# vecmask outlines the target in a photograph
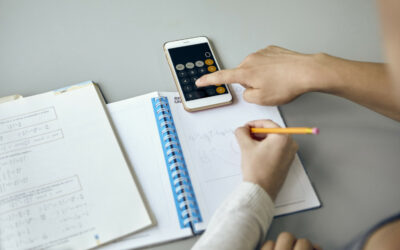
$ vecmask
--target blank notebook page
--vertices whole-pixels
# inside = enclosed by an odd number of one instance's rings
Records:
[[[242,126],[248,121],[260,119],[271,119],[283,127],[285,126],[277,107],[268,107],[256,105],[245,102],[242,98],[243,88],[239,85],[232,85],[234,91],[237,95],[233,104],[228,106],[190,113],[184,110],[181,103],[174,102],[175,93],[164,93],[168,97],[187,165],[203,219],[203,223],[197,225],[196,230],[204,230],[213,213],[223,201],[241,181],[240,150],[233,132],[237,127]],[[282,189],[276,200],[276,215],[280,215],[319,206],[320,203],[315,193],[298,157],[296,156]]]
[[[109,104],[107,106],[116,129],[129,160],[147,201],[151,212],[154,217],[156,225],[131,236],[127,237],[120,241],[106,246],[101,249],[130,249],[163,242],[190,236],[192,235],[190,228],[180,229],[179,222],[169,179],[167,168],[164,161],[162,148],[151,101],[151,97],[158,97],[157,91],[149,94],[140,96]]]

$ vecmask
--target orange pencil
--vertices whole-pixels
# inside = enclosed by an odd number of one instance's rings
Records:
[[[251,128],[251,133],[265,133],[284,134],[319,134],[319,129],[317,128],[297,127],[290,127],[288,128]]]

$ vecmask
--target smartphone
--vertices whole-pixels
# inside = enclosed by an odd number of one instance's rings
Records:
[[[232,96],[227,84],[222,84],[215,86],[211,86],[198,88],[195,84],[195,81],[203,75],[211,73],[220,69],[214,53],[207,38],[202,36],[180,40],[167,42],[164,45],[165,54],[185,110],[192,112],[225,105],[232,103]]]

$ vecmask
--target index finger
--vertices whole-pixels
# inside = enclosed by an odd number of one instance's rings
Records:
[[[276,128],[280,127],[280,126],[271,120],[254,120],[247,123],[247,125],[251,128]],[[260,134],[254,133],[256,134],[252,134],[252,137],[256,139],[261,140],[265,139],[267,136],[267,134]]]
[[[268,134],[262,134],[252,133],[252,137],[257,139],[262,140],[268,137],[270,139],[268,140],[273,140],[276,142],[286,143],[287,139],[292,137],[287,134],[272,134],[274,133]],[[273,121],[271,120],[255,120],[247,123],[247,125],[251,128],[280,128],[281,126]]]
[[[271,120],[267,119],[263,120],[254,120],[247,123],[250,127],[259,128],[279,128],[280,126],[276,123]]]
[[[197,80],[195,84],[199,87],[202,87],[212,85],[224,84],[237,83],[242,83],[241,70],[237,68],[233,69],[230,69],[217,71],[213,73],[204,75]]]

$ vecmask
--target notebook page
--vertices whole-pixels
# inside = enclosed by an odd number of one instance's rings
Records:
[[[151,221],[113,131],[96,88],[91,85],[60,94],[52,92],[0,104],[0,249],[88,249],[151,225]]]
[[[180,228],[168,174],[165,164],[156,122],[155,121],[151,98],[159,95],[156,92],[145,95],[106,105],[109,111],[118,134],[142,189],[156,222],[155,226],[104,247],[104,249],[128,249],[135,248],[177,239],[193,235],[190,228],[182,229]]]
[[[276,107],[265,107],[245,102],[242,98],[243,88],[239,85],[232,85],[236,96],[233,105],[197,112],[189,113],[183,109],[182,104],[173,102],[175,94],[167,94],[170,104],[186,161],[204,222],[198,225],[197,230],[204,230],[210,218],[219,205],[241,181],[240,156],[240,150],[234,135],[234,130],[249,121],[260,119],[270,119],[284,127],[285,125]],[[296,156],[282,189],[276,199],[276,215],[280,215],[319,206],[319,201],[304,170],[298,157]]]

